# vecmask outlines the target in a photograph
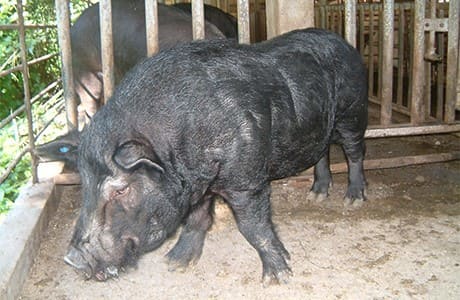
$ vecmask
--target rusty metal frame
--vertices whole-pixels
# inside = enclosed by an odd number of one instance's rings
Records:
[[[460,1],[449,1],[449,19],[441,14],[439,7],[445,7],[447,4],[431,5],[429,17],[425,17],[426,2],[438,4],[436,0],[425,1],[420,0],[410,3],[395,3],[391,0],[387,0],[376,3],[359,3],[355,12],[359,20],[359,42],[358,46],[368,66],[369,95],[370,101],[380,104],[380,123],[383,128],[393,124],[393,111],[409,116],[412,125],[421,125],[431,122],[455,123],[455,113],[456,101],[460,102],[460,79],[458,75],[460,63],[458,56],[459,17]],[[353,17],[348,17],[353,11],[354,0],[345,0],[335,4],[326,5],[324,1],[318,1],[315,10],[317,15],[316,24],[322,26],[326,25],[331,30],[338,31],[338,19],[337,10],[345,11],[345,17],[353,23]],[[434,47],[435,42],[440,53],[447,53],[448,62],[436,64],[436,73],[430,73],[429,62],[436,58]],[[428,79],[433,78],[433,91],[438,97],[434,105],[429,98],[431,89]],[[353,38],[349,30],[355,26],[345,24],[345,38],[352,42]],[[446,34],[436,34],[448,31],[449,35],[447,39],[449,50],[445,51]],[[414,30],[410,30],[403,25],[408,23],[414,24]],[[446,94],[444,98],[444,86],[447,82]],[[427,43],[428,55],[425,50],[425,41]],[[366,38],[367,48],[362,44]],[[444,73],[444,66],[450,70]],[[406,78],[410,84],[407,90]],[[397,51],[397,56],[393,56],[393,51]],[[397,79],[393,82],[393,74]],[[393,49],[394,44],[398,45]]]
[[[460,60],[458,56],[459,22],[460,1],[449,1],[449,19],[442,14],[436,19],[436,8],[431,8],[430,17],[425,17],[425,0],[417,0],[413,3],[396,3],[392,0],[386,0],[379,3],[359,3],[355,13],[359,19],[359,42],[357,46],[360,50],[368,65],[369,73],[369,101],[380,105],[380,125],[374,126],[369,126],[365,134],[366,139],[377,138],[460,132],[460,122],[455,122],[455,107],[460,108]],[[448,61],[446,65],[449,69],[446,74],[447,81],[445,103],[438,100],[435,119],[427,113],[432,107],[427,106],[428,102],[423,98],[429,88],[424,83],[430,73],[425,71],[425,59],[432,59],[433,55],[425,56],[425,31],[431,31],[428,46],[433,48],[435,43],[435,32],[444,32],[448,30]],[[429,155],[400,157],[389,159],[367,161],[366,169],[383,168],[388,166],[397,167],[406,165],[437,162],[460,159],[460,152]],[[315,9],[317,15],[316,24],[334,31],[339,31],[337,10],[345,11],[346,19],[353,21],[353,17],[348,17],[353,12],[352,1],[345,0],[335,4],[328,5],[323,1],[319,1]],[[400,124],[392,124],[392,112],[397,112],[410,117],[410,123]],[[436,91],[441,98],[443,94],[441,83],[445,80],[442,65],[438,66]],[[403,75],[408,76],[408,80],[412,83],[408,91],[408,100],[403,102]],[[354,45],[349,28],[355,25],[345,24],[345,38]],[[412,51],[412,59],[406,69],[407,56],[403,49],[408,46]],[[401,26],[407,22],[406,17],[410,17],[414,25],[413,31]],[[393,46],[396,38],[398,43],[397,51],[398,55],[397,60],[393,56]],[[397,81],[393,82],[393,68],[396,62],[398,70]],[[439,35],[438,48],[442,51],[444,35]],[[346,164],[338,164],[337,169],[341,172],[346,170]],[[368,35],[368,49],[364,48],[365,30]],[[374,86],[375,74],[378,69],[377,92]],[[396,84],[396,101],[393,102],[393,84]],[[399,22],[398,33],[395,36],[395,20]],[[378,32],[379,38],[375,39],[376,34],[375,27],[380,28]],[[303,180],[304,175],[291,180]],[[445,112],[443,121],[442,116],[443,104]],[[410,11],[414,12],[413,16],[407,15]],[[376,54],[374,48],[380,49]],[[432,4],[438,1],[430,0]],[[412,71],[405,74],[407,69]],[[405,39],[409,34],[409,40]]]
[[[27,118],[28,130],[29,148],[31,156],[32,168],[32,179],[33,183],[38,183],[38,178],[37,169],[38,161],[34,153],[35,145],[33,127],[33,123],[30,98],[31,98],[30,92],[29,79],[29,72],[27,60],[27,50],[25,36],[24,17],[22,0],[17,0],[18,25],[20,46],[21,53],[22,71],[24,90],[24,101],[26,117]]]
[[[44,55],[38,58],[31,60],[27,62],[28,66],[29,67],[40,62],[45,61],[58,55],[60,54],[58,53],[53,53],[45,55]],[[17,66],[0,72],[0,77],[3,77],[8,75],[12,73],[17,71],[21,71],[23,69],[23,65],[21,64]]]
[[[28,146],[18,150],[18,153],[6,167],[5,171],[0,176],[0,183],[3,182],[26,154],[30,152],[32,159],[31,166],[32,182],[35,183],[38,181],[37,170],[37,160],[34,154],[35,143],[37,139],[49,125],[52,121],[48,121],[44,128],[34,136],[34,131],[32,111],[32,104],[36,103],[45,95],[57,87],[61,80],[59,79],[51,83],[37,94],[31,98],[29,78],[29,67],[33,65],[55,57],[59,53],[51,53],[28,61],[27,57],[26,30],[43,29],[56,29],[56,25],[45,25],[39,24],[35,25],[25,24],[24,15],[23,0],[17,0],[16,5],[16,9],[18,16],[17,24],[0,24],[0,30],[17,30],[19,37],[19,50],[21,63],[17,66],[1,72],[0,77],[6,76],[14,72],[21,72],[23,80],[24,104],[13,112],[7,117],[0,122],[0,128],[4,127],[20,114],[25,113],[27,122],[28,136]],[[52,96],[50,99],[60,97],[61,91]]]
[[[445,113],[444,122],[451,123],[455,121],[455,110],[460,108],[460,73],[459,41],[460,5],[460,1],[449,1],[449,19],[448,24],[449,28],[448,37],[447,66],[446,77],[452,79],[447,82],[446,90]]]

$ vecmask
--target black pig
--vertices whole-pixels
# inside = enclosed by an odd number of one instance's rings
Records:
[[[311,194],[313,198],[326,196],[331,182],[328,154],[330,143],[341,143],[349,165],[349,185],[345,197],[350,201],[364,199],[365,181],[363,171],[364,137],[367,121],[367,93],[366,72],[358,52],[335,34],[317,28],[290,32],[266,42],[250,46],[222,40],[193,42],[164,52],[139,64],[122,82],[107,105],[102,108],[82,135],[79,150],[79,168],[82,179],[83,206],[65,261],[101,281],[118,274],[118,269],[135,264],[139,256],[158,247],[183,224],[182,232],[177,243],[167,255],[172,269],[186,267],[200,258],[206,232],[212,224],[212,202],[216,195],[222,196],[232,209],[240,232],[257,251],[262,261],[264,283],[287,281],[291,274],[287,261],[290,256],[276,234],[271,219],[270,198],[270,181],[293,175],[314,165],[315,175]]]

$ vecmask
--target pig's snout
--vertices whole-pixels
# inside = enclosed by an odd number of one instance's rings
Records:
[[[64,261],[71,266],[82,272],[86,278],[86,279],[90,279],[92,276],[92,269],[90,265],[85,259],[82,252],[77,249],[73,246],[71,246],[70,249],[67,254],[64,258]]]

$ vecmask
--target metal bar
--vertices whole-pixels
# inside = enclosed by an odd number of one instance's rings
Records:
[[[460,1],[449,1],[449,24],[447,52],[447,66],[446,79],[447,77],[446,88],[445,109],[444,122],[451,123],[455,121],[455,110],[460,108],[460,77],[458,77],[458,71],[460,70],[459,47],[459,29]]]
[[[24,27],[26,30],[31,29],[46,29],[50,28],[53,29],[57,27],[56,25],[52,25],[36,24],[28,24],[24,25]],[[18,30],[19,28],[20,27],[16,24],[1,24],[0,26],[0,30]]]
[[[204,39],[205,37],[205,31],[204,4],[203,0],[192,0],[192,16],[193,22],[192,20],[193,28],[193,38],[194,40],[199,39]]]
[[[432,66],[431,61],[426,58],[431,58],[436,56],[435,43],[435,31],[430,30],[428,33],[428,36],[425,40],[425,51],[424,55],[425,61],[425,69],[424,102],[424,109],[425,119],[431,117],[431,90]],[[428,30],[426,25],[436,18],[436,0],[429,0],[429,19],[425,19],[424,24],[424,31]]]
[[[404,61],[405,57],[404,52],[405,42],[404,38],[406,29],[405,22],[406,22],[405,17],[405,13],[404,6],[400,4],[395,4],[398,8],[399,14],[398,37],[398,55],[397,88],[396,103],[401,106],[403,106],[403,101],[404,79]]]
[[[328,24],[327,19],[328,21],[328,15],[326,10],[325,5],[321,5],[320,8],[320,27],[326,29],[327,29]]]
[[[66,109],[67,129],[77,128],[78,126],[77,100],[75,92],[72,65],[71,45],[70,36],[70,16],[68,0],[56,0],[56,13],[58,28],[58,40],[60,49],[62,68],[62,77]]]
[[[51,53],[53,54],[48,54],[32,60],[28,61],[28,66],[34,65],[35,64],[49,59],[58,55],[60,53]],[[23,68],[22,64],[19,65],[10,69],[4,70],[0,72],[0,77],[3,77],[8,75],[12,73],[17,71],[21,71]]]
[[[356,47],[356,25],[357,27],[356,18],[356,0],[345,0],[345,7],[344,5],[345,13],[345,38],[348,42],[350,44],[354,47]]]
[[[366,31],[365,22],[365,14],[364,5],[360,5],[358,6],[359,14],[359,50],[364,61],[365,40],[365,29]]]
[[[389,158],[385,158],[369,160],[364,160],[363,164],[364,170],[373,170],[380,169],[397,168],[415,165],[444,162],[456,160],[460,160],[460,152],[439,153],[423,155],[407,156]],[[275,181],[273,182],[279,184],[287,183],[290,181],[308,181],[312,180],[313,172],[313,168],[310,168],[299,175]],[[335,174],[348,172],[348,168],[347,163],[343,162],[344,163],[337,163],[330,166],[331,173]],[[76,180],[74,176],[73,180]]]
[[[100,25],[101,43],[101,55],[103,79],[104,97],[104,104],[109,100],[113,93],[115,85],[114,66],[113,46],[112,23],[112,9],[111,0],[101,0],[99,3]]]
[[[383,24],[383,12],[382,5],[379,5],[377,9],[378,15],[377,14],[378,19],[377,24],[377,38],[378,44],[376,56],[377,56],[377,66],[376,70],[377,74],[377,96],[380,102],[382,98],[382,74],[383,54],[382,56],[383,50],[383,30],[382,32]]]
[[[424,25],[424,29],[425,31],[429,31],[429,35],[427,48],[426,51],[426,55],[429,56],[435,55],[436,50],[435,45],[435,31],[428,28],[427,27],[428,24],[433,24],[431,23],[435,22],[436,16],[436,4],[437,0],[430,0],[429,13],[429,18],[431,19],[425,19]]]
[[[369,46],[368,55],[368,92],[369,96],[374,96],[374,45],[375,41],[374,36],[374,8],[375,7],[371,6],[369,12],[369,35],[368,48]]]
[[[0,129],[2,128],[12,120],[17,117],[20,113],[24,112],[25,108],[25,104],[21,106],[12,113],[7,117],[0,122]],[[57,86],[57,85],[61,80],[59,79],[49,85],[31,99],[31,104],[33,104],[37,101],[50,90]]]
[[[250,30],[249,9],[249,1],[247,0],[237,0],[237,4],[238,34],[238,39],[239,43],[245,44],[249,44],[250,42]]]
[[[397,104],[393,104],[392,108],[393,110],[394,111],[403,114],[407,116],[410,116],[410,112],[408,108],[404,106],[401,106]],[[379,105],[381,104],[379,99],[375,96],[369,96],[369,102]]]
[[[424,26],[423,22],[425,18],[425,0],[415,0],[414,13],[414,27],[412,59],[413,59],[412,68],[411,102],[411,122],[414,124],[421,124],[424,120],[424,108],[423,104],[424,96],[424,76],[425,72],[424,59],[424,51],[425,47],[424,42]]]
[[[412,28],[408,32],[408,37],[407,41],[408,45],[408,50],[407,54],[408,60],[408,67],[406,75],[407,75],[409,85],[407,91],[408,94],[406,99],[407,103],[407,107],[408,107],[410,111],[412,108],[412,72],[414,63],[412,54],[414,50],[414,43],[413,45],[414,39],[414,32],[413,28],[414,18],[414,7],[415,7],[414,3],[404,3],[405,8],[410,10],[409,11],[409,19],[408,24],[412,24]]]
[[[386,0],[383,2],[382,25],[383,34],[382,39],[382,62],[381,73],[382,73],[380,85],[381,85],[381,99],[380,122],[383,125],[387,125],[391,124],[392,112],[393,82],[393,58],[394,36],[394,0]]]
[[[328,16],[329,21],[328,28],[330,30],[336,32],[335,23],[336,25],[335,18],[335,10],[331,9],[333,8],[329,6],[327,6]]]
[[[342,36],[344,36],[344,26],[345,28],[344,19],[345,19],[344,12],[344,6],[343,4],[338,7],[339,19],[339,21],[338,25],[339,25],[338,29],[338,33]]]
[[[24,102],[26,115],[27,119],[28,131],[29,146],[31,157],[31,161],[32,183],[38,183],[37,164],[37,160],[34,154],[35,144],[34,140],[33,125],[30,97],[29,72],[27,61],[27,50],[25,36],[24,20],[22,0],[17,0],[18,26],[19,24],[19,36],[21,51],[21,62],[23,66],[22,73],[23,77],[24,95]]]
[[[158,26],[158,5],[156,0],[145,0],[145,6],[146,30],[147,52],[147,56],[150,57],[157,53],[159,50]]]
[[[415,135],[436,134],[445,133],[460,132],[460,122],[455,124],[434,125],[414,126],[410,124],[398,125],[382,128],[378,128],[375,126],[369,126],[365,134],[365,138],[374,138],[389,137],[404,136]]]
[[[437,80],[436,89],[436,119],[443,121],[444,94],[444,87],[446,83],[445,80],[445,64],[441,61],[437,66],[437,71],[436,82]],[[446,34],[442,33],[437,36],[437,42],[439,54],[442,58],[446,56],[445,41]],[[440,9],[439,14],[440,18],[444,17],[445,13],[444,9]]]

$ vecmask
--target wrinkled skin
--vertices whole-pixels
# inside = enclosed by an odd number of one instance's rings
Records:
[[[100,4],[96,3],[85,10],[70,29],[72,52],[72,57],[74,73],[75,91],[82,105],[80,111],[82,116],[86,115],[92,117],[103,102],[102,68],[100,42],[99,9]],[[145,10],[144,0],[112,0],[112,8],[114,55],[114,70],[116,85],[120,81],[124,74],[138,62],[146,57]],[[193,39],[192,30],[192,19],[191,15],[176,7],[158,4],[159,28],[159,43],[160,51],[171,48],[176,45]],[[225,37],[221,31],[211,23],[205,22],[205,35],[207,39],[212,39]]]
[[[219,194],[230,205],[241,233],[257,251],[262,261],[264,284],[288,281],[292,273],[288,265],[289,254],[278,237],[271,220],[270,197],[270,181],[292,175],[315,165],[315,174],[311,198],[325,198],[331,183],[328,154],[330,143],[341,144],[349,165],[349,185],[345,197],[351,202],[364,200],[365,181],[363,172],[364,134],[367,124],[367,92],[366,71],[356,50],[335,34],[313,28],[288,33],[269,41],[253,45],[237,45],[231,41],[199,41],[172,49],[142,62],[122,82],[111,100],[95,116],[89,127],[83,132],[79,149],[79,169],[82,177],[83,205],[66,261],[92,278],[103,280],[117,275],[119,270],[135,264],[139,256],[158,247],[183,224],[182,232],[176,244],[167,255],[171,270],[186,268],[200,258],[206,233],[212,223],[213,198]]]

